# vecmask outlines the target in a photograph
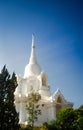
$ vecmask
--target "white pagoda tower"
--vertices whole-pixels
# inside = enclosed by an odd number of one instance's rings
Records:
[[[56,114],[59,109],[63,107],[68,106],[72,107],[73,105],[73,103],[67,101],[64,97],[59,89],[56,90],[53,95],[51,95],[50,86],[48,85],[48,81],[46,73],[42,71],[40,66],[37,62],[36,56],[35,53],[34,36],[34,33],[32,36],[32,42],[31,55],[29,61],[30,62],[26,65],[24,75],[23,77],[19,76],[17,76],[18,85],[16,89],[14,95],[15,93],[15,103],[16,109],[19,114],[19,123],[22,124],[27,124],[27,113],[26,108],[28,92],[29,94],[31,90],[31,87],[33,87],[33,90],[39,92],[41,95],[41,100],[39,102],[39,106],[41,110],[41,115],[39,115],[38,120],[39,121],[35,122],[35,125],[42,125],[42,123],[51,121],[56,119]]]

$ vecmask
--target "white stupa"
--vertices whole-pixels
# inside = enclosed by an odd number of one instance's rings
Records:
[[[56,114],[59,109],[65,106],[69,106],[72,107],[73,105],[73,103],[66,101],[66,100],[59,89],[56,90],[53,95],[51,95],[50,86],[48,84],[47,77],[46,73],[42,71],[40,66],[37,62],[37,61],[36,57],[35,52],[34,37],[34,33],[32,36],[32,43],[31,54],[29,62],[26,66],[25,68],[24,75],[23,77],[19,76],[17,76],[18,85],[16,89],[14,95],[15,93],[15,103],[16,109],[19,114],[19,123],[22,124],[26,124],[27,122],[27,115],[28,117],[26,109],[27,99],[28,93],[30,93],[31,89],[32,86],[34,88],[32,89],[40,93],[41,95],[41,100],[39,102],[39,106],[41,110],[41,115],[39,115],[38,120],[39,121],[35,122],[35,125],[42,125],[42,123],[52,121],[50,120],[55,120],[56,118]]]

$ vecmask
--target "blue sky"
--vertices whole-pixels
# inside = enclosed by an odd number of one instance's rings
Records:
[[[75,102],[74,103],[74,107],[76,108],[83,104],[83,1],[81,0],[0,0],[0,71],[4,65],[5,63],[10,73],[14,71],[18,74],[24,75],[24,69],[29,60],[31,45],[31,41],[32,33],[35,33],[35,37],[36,53],[38,62],[41,66],[42,70],[46,72],[48,76],[48,81],[51,87],[51,91],[52,93],[58,88],[60,89],[65,98],[69,101]]]

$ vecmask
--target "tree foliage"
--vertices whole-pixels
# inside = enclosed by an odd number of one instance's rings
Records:
[[[82,130],[83,128],[83,106],[81,106],[77,109],[75,109],[75,113],[76,117],[73,123],[73,126],[75,130]]]
[[[43,123],[43,126],[47,128],[46,130],[57,130],[56,127],[56,122],[57,121],[53,120],[51,121],[47,123],[48,122]]]
[[[58,130],[83,130],[83,108],[74,109],[72,108],[65,108],[61,109],[57,115],[56,125],[57,129]]]
[[[27,100],[27,104],[26,109],[28,113],[28,124],[33,128],[34,126],[34,122],[38,119],[38,115],[42,114],[41,113],[41,110],[39,108],[38,102],[41,98],[40,94],[38,92],[34,92],[32,89],[31,91],[28,95]]]
[[[14,130],[17,130],[19,126],[18,123],[19,119],[18,121],[18,115],[15,108],[14,103],[14,93],[15,89],[17,86],[17,79],[16,81],[15,73],[12,74],[12,76],[10,75],[6,67],[7,66],[4,66],[0,74],[0,130],[12,130],[10,129]]]
[[[48,129],[46,130],[83,130],[83,105],[81,105],[78,109],[74,109],[69,107],[67,107],[60,109],[58,113],[57,114],[57,119],[49,122],[48,123],[46,122],[42,125],[44,126]]]
[[[63,108],[65,109],[61,109],[58,114],[57,117],[56,124],[58,129],[60,130],[64,129],[65,130],[70,130],[71,129],[72,130],[72,124],[75,118],[75,114],[73,108]]]

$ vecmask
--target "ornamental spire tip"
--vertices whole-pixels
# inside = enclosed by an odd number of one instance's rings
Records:
[[[32,37],[32,48],[35,48],[34,41],[34,36],[35,36],[33,32]]]

